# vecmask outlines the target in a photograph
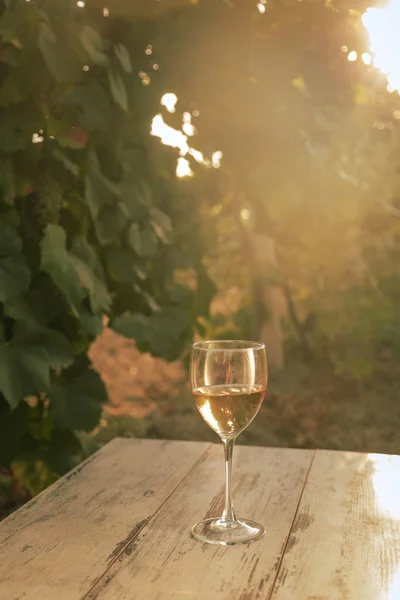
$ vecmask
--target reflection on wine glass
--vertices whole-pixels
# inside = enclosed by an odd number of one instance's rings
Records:
[[[226,482],[225,493],[225,507],[221,517],[204,520],[196,524],[192,530],[193,536],[204,542],[226,545],[251,542],[262,537],[266,531],[263,526],[252,521],[237,518],[234,511],[231,494],[231,478],[233,446],[236,438],[251,422],[258,412],[264,398],[267,382],[267,364],[264,344],[255,342],[241,341],[209,341],[195,343],[192,350],[190,369],[192,392],[197,407],[204,420],[221,438],[224,445]]]

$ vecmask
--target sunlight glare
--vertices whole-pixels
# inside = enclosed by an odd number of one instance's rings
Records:
[[[204,164],[204,156],[202,152],[193,148],[189,148],[189,154],[195,159],[197,163],[202,164]]]
[[[168,112],[173,113],[175,112],[175,107],[178,100],[178,97],[173,93],[166,93],[162,96],[161,101],[161,105],[165,107],[166,108]]]
[[[400,567],[396,572],[390,584],[390,586],[388,590],[387,600],[398,600],[400,597]]]
[[[155,136],[160,138],[163,144],[175,148],[179,148],[181,156],[185,156],[188,152],[189,148],[186,135],[180,131],[173,128],[166,124],[161,114],[158,114],[153,118],[151,126],[151,135]]]
[[[176,129],[170,126],[165,122],[161,113],[154,116],[151,123],[150,135],[160,138],[162,144],[179,149],[179,157],[177,161],[176,173],[177,177],[190,177],[194,175],[193,171],[191,170],[189,161],[184,157],[188,155],[193,157],[196,162],[207,167],[213,166],[216,169],[220,168],[221,160],[224,154],[220,151],[213,152],[211,160],[204,157],[202,152],[188,145],[188,136],[194,136],[197,132],[191,122],[192,116],[189,112],[184,112],[182,116],[182,130]],[[170,113],[175,112],[175,106],[178,100],[177,96],[172,93],[165,93],[161,99],[161,105],[165,106]]]
[[[220,168],[221,160],[223,158],[223,154],[221,151],[217,151],[213,153],[211,158],[212,162],[212,166],[216,169]]]
[[[264,4],[260,3],[258,3],[257,6],[258,9],[261,14],[264,14],[266,9],[265,8]]]
[[[190,167],[189,162],[188,160],[182,157],[180,157],[177,162],[176,175],[179,178],[188,177],[192,177],[194,173],[193,172]]]
[[[380,512],[386,513],[390,518],[400,520],[400,504],[398,500],[400,495],[400,456],[384,456],[371,454],[367,456],[373,463],[374,469],[374,473],[372,477],[374,490],[376,497],[376,501]]]
[[[400,41],[399,37],[400,23],[400,4],[399,0],[392,0],[392,2],[383,8],[368,8],[362,17],[363,24],[367,30],[369,36],[371,53],[374,55],[373,61],[373,65],[382,71],[386,76],[389,84],[393,89],[400,90]]]
[[[368,459],[370,462],[373,470],[372,477],[373,489],[375,496],[376,509],[380,518],[387,520],[388,523],[393,522],[400,521],[400,505],[398,501],[400,490],[400,456],[388,456],[373,454],[369,454]],[[384,599],[391,600],[398,600],[400,597],[400,567],[398,566],[394,571],[388,573],[388,588]],[[394,527],[392,523],[390,530]],[[394,569],[396,564],[393,564]]]
[[[35,144],[42,143],[44,141],[44,137],[38,134],[39,133],[34,133],[32,137],[32,143]]]
[[[357,60],[357,52],[353,50],[349,53],[347,59],[349,60],[347,61],[353,62]]]
[[[192,123],[191,122],[191,114],[188,112],[184,112],[183,115],[183,124],[182,129],[185,134],[189,136],[191,136],[195,135],[196,131],[196,130]]]
[[[214,430],[218,431],[219,429],[219,424],[217,420],[215,418],[212,411],[211,406],[208,400],[202,405],[201,409],[201,413],[203,417],[209,424]]]
[[[371,65],[372,61],[372,57],[371,56],[368,52],[364,52],[362,55],[362,61],[367,65]]]

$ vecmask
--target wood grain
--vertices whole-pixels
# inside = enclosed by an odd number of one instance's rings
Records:
[[[116,439],[91,458],[0,524],[0,598],[6,600],[75,600],[84,594],[103,573],[121,551],[151,518],[200,459],[210,445],[202,443],[128,440]]]
[[[317,452],[291,532],[272,596],[272,600],[400,600],[400,457],[323,451]]]
[[[297,508],[311,462],[313,453],[308,451],[243,447],[236,447],[234,455],[234,497],[238,515],[260,521],[267,526],[267,534],[262,540],[245,546],[221,547],[202,544],[190,536],[191,525],[207,516],[218,516],[222,513],[223,491],[223,449],[217,445],[212,447],[150,522],[132,541],[85,598],[87,600],[166,600],[186,598],[202,600],[254,600],[268,597]]]

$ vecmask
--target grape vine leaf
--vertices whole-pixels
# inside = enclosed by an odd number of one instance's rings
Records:
[[[114,281],[125,284],[131,284],[136,282],[141,272],[135,263],[137,260],[132,250],[122,248],[116,245],[112,245],[107,248],[106,253],[106,259],[107,271]]]
[[[38,327],[26,322],[19,321],[16,325],[14,335],[10,341],[0,341],[0,389],[11,408],[15,408],[23,397],[30,394],[47,391],[50,383],[50,368],[65,367],[71,364],[73,360],[73,352],[69,341],[59,332],[45,328]]]
[[[150,317],[147,316],[141,313],[128,313],[118,316],[113,323],[113,329],[118,333],[128,338],[136,340],[139,343],[146,343],[148,340],[148,334],[150,322]]]
[[[43,270],[49,274],[54,282],[65,295],[71,304],[77,309],[88,292],[92,306],[93,312],[107,311],[110,306],[110,298],[106,288],[101,270],[94,252],[84,239],[78,236],[73,239],[70,253],[66,247],[66,234],[63,228],[57,225],[48,225],[41,245],[42,255],[41,265]]]
[[[94,29],[88,25],[84,25],[81,30],[79,34],[79,38],[83,47],[86,51],[92,61],[96,64],[103,67],[108,66],[109,60],[105,52],[105,45],[99,33]]]
[[[114,100],[126,113],[128,110],[128,97],[126,88],[121,75],[110,70],[108,76],[109,74],[109,79],[110,89]]]
[[[173,230],[171,218],[165,213],[159,209],[155,207],[153,207],[150,212],[150,221],[153,228],[158,238],[165,244],[171,244],[173,240]]]
[[[81,285],[88,290],[90,300],[93,312],[96,313],[109,310],[111,304],[111,300],[104,280],[104,275],[95,253],[91,246],[81,236],[76,236],[73,240],[71,248],[71,257],[72,263],[79,278]]]
[[[83,288],[71,257],[66,247],[66,235],[65,231],[61,226],[55,225],[47,225],[41,245],[41,266],[44,271],[49,274],[53,281],[64,294],[72,305],[79,306],[85,296],[85,292]]]
[[[106,245],[117,239],[128,224],[128,212],[123,203],[118,203],[111,206],[106,206],[104,207],[95,223],[96,231],[98,239],[101,245]]]
[[[22,244],[21,240],[14,229],[5,223],[0,221],[0,301],[4,302],[13,297],[28,289],[31,276],[30,271],[22,254]]]
[[[133,250],[141,257],[149,257],[153,256],[157,252],[157,248],[158,244],[156,235],[153,231],[149,229],[143,229],[142,231],[137,223],[133,223],[130,227],[128,233],[128,241]]]
[[[44,60],[53,78],[59,83],[73,82],[82,78],[82,67],[80,63],[68,46],[62,44],[57,38],[49,23],[43,21],[39,26],[38,45]]]
[[[85,187],[85,199],[91,212],[93,219],[96,221],[102,208],[113,203],[118,197],[120,193],[118,186],[109,180],[100,173],[98,169],[97,161],[94,161],[95,163],[93,168],[86,178]]]
[[[20,403],[14,410],[10,410],[9,404],[0,396],[0,453],[2,465],[8,467],[20,450],[20,439],[29,425],[29,406],[24,402]]]
[[[93,370],[87,370],[86,372],[71,380],[66,384],[61,384],[58,380],[53,383],[49,394],[51,401],[50,410],[57,427],[64,429],[74,429],[86,431],[91,431],[97,424],[102,411],[102,405],[107,401],[107,391],[98,373]]]
[[[132,65],[129,53],[126,47],[121,43],[118,43],[114,48],[115,53],[124,71],[129,74],[132,73]]]
[[[141,313],[126,313],[116,318],[112,324],[113,329],[118,333],[126,337],[134,339],[142,348],[152,353],[156,356],[161,356],[168,359],[185,332],[190,325],[188,313],[178,307],[169,307],[158,311],[149,317]],[[173,354],[175,358],[175,352]]]

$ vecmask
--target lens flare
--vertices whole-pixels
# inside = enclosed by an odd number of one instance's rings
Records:
[[[368,32],[370,44],[370,49],[373,56],[372,64],[379,69],[386,75],[390,88],[400,91],[400,39],[399,35],[400,27],[400,4],[399,0],[392,0],[392,2],[383,8],[368,8],[362,17],[363,23]]]

